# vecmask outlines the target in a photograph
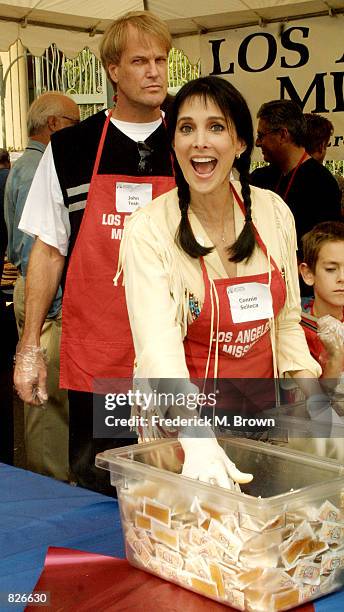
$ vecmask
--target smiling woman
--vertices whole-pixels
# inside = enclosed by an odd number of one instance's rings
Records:
[[[197,98],[184,102],[181,108],[174,140],[174,147],[177,159],[186,180],[189,184],[190,190],[202,193],[220,193],[223,189],[228,193],[229,189],[228,176],[231,170],[235,156],[241,153],[245,146],[238,138],[234,128],[227,124],[226,118],[214,102],[210,101],[205,104],[201,99]]]
[[[196,390],[190,380],[214,378],[223,400],[223,388],[231,391],[224,396],[226,408],[239,413],[244,403],[253,416],[267,399],[254,390],[255,385],[245,385],[245,397],[240,396],[235,381],[242,378],[271,379],[287,374],[314,378],[320,374],[320,366],[311,358],[300,324],[300,304],[296,258],[296,239],[293,218],[289,209],[277,194],[249,186],[248,177],[253,140],[252,120],[245,100],[231,84],[217,77],[206,77],[189,82],[178,92],[170,114],[168,131],[173,153],[177,188],[157,199],[127,220],[121,254],[127,302],[136,354],[135,378],[140,379],[173,379],[173,390]],[[185,454],[184,475],[233,487],[232,479],[238,482],[249,482],[250,475],[240,473],[221,451],[214,438],[206,440],[192,439],[195,432],[180,430],[179,435]],[[165,414],[185,416],[181,408],[171,405]],[[232,167],[239,171],[240,181],[231,180]],[[208,466],[201,474],[199,465]]]

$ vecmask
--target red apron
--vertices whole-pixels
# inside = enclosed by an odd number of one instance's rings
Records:
[[[200,315],[188,328],[188,332],[184,342],[187,367],[191,378],[204,379],[208,376],[221,379],[255,378],[260,379],[274,378],[273,358],[270,334],[270,323],[268,319],[235,323],[233,321],[227,292],[227,288],[244,283],[259,283],[268,284],[269,273],[232,278],[218,279],[210,282],[203,259],[201,263],[205,288],[205,299]],[[271,258],[272,271],[270,288],[271,292],[274,318],[278,315],[285,302],[286,296],[285,283],[275,261]],[[267,257],[267,250],[255,228],[257,240],[260,247]],[[214,332],[210,352],[209,347],[212,315],[213,308]],[[232,186],[234,195],[243,212],[245,207]],[[215,291],[211,285],[214,284],[218,298],[218,307],[214,295]]]
[[[310,352],[314,359],[324,368],[327,362],[328,358],[327,352],[323,344],[318,335],[318,331],[317,318],[314,314],[314,298],[311,298],[306,306],[308,311],[302,311],[301,324],[304,330],[305,335]],[[341,321],[344,322],[344,315]],[[343,371],[344,369],[344,362],[343,364]]]
[[[320,363],[324,366],[324,357],[326,352],[322,343],[320,339],[317,334],[318,329],[317,324],[317,319],[313,313],[313,304],[314,300],[312,300],[310,311],[308,312],[302,311],[301,324],[304,329],[305,336],[307,341],[308,347],[312,356]]]
[[[116,199],[116,188],[125,189],[127,185],[152,185],[152,200],[175,187],[174,176],[135,176],[98,174],[99,165],[111,116],[111,110],[104,125],[98,148],[85,210],[74,248],[69,263],[63,300],[63,317],[61,347],[60,386],[69,389],[92,392],[94,379],[121,378],[131,378],[133,369],[134,351],[126,305],[124,286],[114,287],[113,278],[118,261],[120,244],[125,218],[131,212],[123,213],[123,208]]]

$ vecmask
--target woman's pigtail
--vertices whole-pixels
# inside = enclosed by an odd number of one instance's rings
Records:
[[[200,245],[195,238],[189,219],[188,212],[190,201],[190,195],[189,186],[184,177],[180,169],[178,162],[175,161],[174,165],[175,169],[175,178],[178,191],[179,206],[181,213],[181,220],[176,232],[175,242],[190,256],[194,258],[199,258],[207,255],[214,249],[211,247],[205,247]]]
[[[247,262],[251,257],[257,244],[255,232],[252,220],[251,201],[251,192],[249,180],[249,168],[250,160],[246,157],[244,152],[240,158],[235,160],[235,167],[238,169],[239,173],[243,200],[245,208],[245,224],[240,234],[234,243],[228,250],[230,256],[228,260],[234,263],[239,263],[243,261]]]

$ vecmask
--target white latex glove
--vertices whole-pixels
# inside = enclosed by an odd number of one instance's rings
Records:
[[[215,437],[201,438],[196,438],[180,437],[179,440],[184,451],[185,457],[182,473],[182,475],[208,483],[217,485],[228,489],[234,489],[233,481],[243,484],[250,482],[253,478],[252,474],[240,472],[232,461],[227,457],[225,452],[218,443]]]
[[[28,345],[22,346],[18,345],[16,353],[14,377],[14,384],[20,398],[26,403],[34,405],[42,405],[48,398],[46,386],[47,372],[47,360],[45,350],[38,346]]]
[[[326,315],[317,319],[318,335],[329,354],[337,354],[342,357],[344,353],[344,323],[329,315]]]

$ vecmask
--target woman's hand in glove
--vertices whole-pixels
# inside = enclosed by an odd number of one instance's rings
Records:
[[[185,457],[182,473],[182,475],[208,483],[213,484],[229,489],[234,489],[234,482],[242,484],[250,482],[253,478],[252,474],[240,472],[232,461],[227,457],[225,452],[218,443],[215,437],[197,438],[180,437],[179,440],[184,451]]]

